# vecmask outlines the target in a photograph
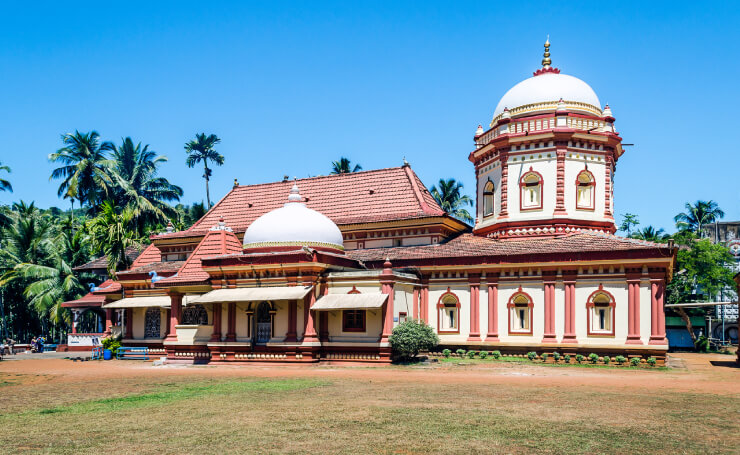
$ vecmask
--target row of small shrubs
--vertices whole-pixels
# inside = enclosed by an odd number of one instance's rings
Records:
[[[600,357],[597,353],[592,353],[585,357],[581,354],[574,355],[576,363],[581,364],[587,360],[592,364],[596,364],[601,361],[604,365],[609,365],[612,360],[621,366],[628,362],[632,366],[639,366],[641,362],[641,357],[633,357],[629,359],[621,355],[616,356],[613,359],[608,356]],[[572,356],[569,354],[562,355],[556,351],[551,354],[545,353],[538,355],[535,351],[530,351],[525,355],[529,360],[534,361],[540,358],[544,363],[551,355],[555,363],[559,363],[561,359],[567,364],[571,364]],[[480,359],[486,359],[489,355],[489,351],[479,351],[458,349],[454,352],[458,357],[463,358],[474,359],[477,354]],[[650,357],[645,361],[650,367],[654,367],[657,363],[656,357]],[[499,359],[502,355],[500,351],[491,351],[490,355],[495,359]],[[442,354],[445,358],[449,358],[453,353],[448,349],[443,349]]]

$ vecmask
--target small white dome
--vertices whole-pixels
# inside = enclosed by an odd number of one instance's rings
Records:
[[[600,110],[600,102],[595,92],[587,83],[573,76],[552,72],[547,72],[531,77],[515,85],[500,99],[493,116],[495,118],[507,108],[511,110],[524,105],[546,102],[556,102],[562,98],[567,102],[576,102],[588,104]]]
[[[293,185],[287,203],[282,207],[271,211],[257,218],[248,228],[245,233],[243,243],[245,248],[257,248],[279,246],[301,246],[333,248],[343,250],[343,236],[336,224],[326,216],[314,210],[307,208],[302,201],[297,185]]]

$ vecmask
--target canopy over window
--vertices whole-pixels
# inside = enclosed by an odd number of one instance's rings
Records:
[[[164,307],[169,308],[171,303],[169,296],[151,296],[147,297],[134,297],[126,298],[103,305],[102,308],[107,309],[136,308],[155,307]]]
[[[363,309],[377,309],[381,308],[388,298],[387,294],[374,293],[370,294],[330,294],[323,296],[314,303],[311,309],[319,311]]]
[[[304,298],[313,288],[313,286],[287,286],[285,287],[268,287],[246,288],[221,289],[213,290],[194,299],[191,303],[242,302],[272,300],[299,300]]]

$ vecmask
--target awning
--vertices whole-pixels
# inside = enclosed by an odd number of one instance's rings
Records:
[[[135,308],[152,307],[170,307],[171,301],[169,296],[151,296],[147,297],[136,297],[124,298],[120,300],[103,305],[102,308],[107,309]]]
[[[191,303],[242,302],[272,300],[299,300],[304,298],[313,288],[313,286],[287,286],[285,287],[267,287],[245,288],[219,289],[211,291],[196,298]]]
[[[311,308],[318,311],[323,311],[353,309],[377,309],[381,308],[388,298],[388,294],[373,293],[371,294],[331,294],[325,295],[318,299]]]

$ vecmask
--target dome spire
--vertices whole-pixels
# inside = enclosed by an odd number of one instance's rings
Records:
[[[544,52],[542,61],[542,65],[544,69],[550,68],[552,62],[550,58],[550,54],[549,49],[550,48],[549,35],[548,35],[545,43],[544,46],[545,51]]]
[[[289,203],[294,202],[302,202],[303,199],[300,193],[299,189],[296,182],[294,180],[294,184],[290,191],[290,193],[288,197],[288,201]]]

